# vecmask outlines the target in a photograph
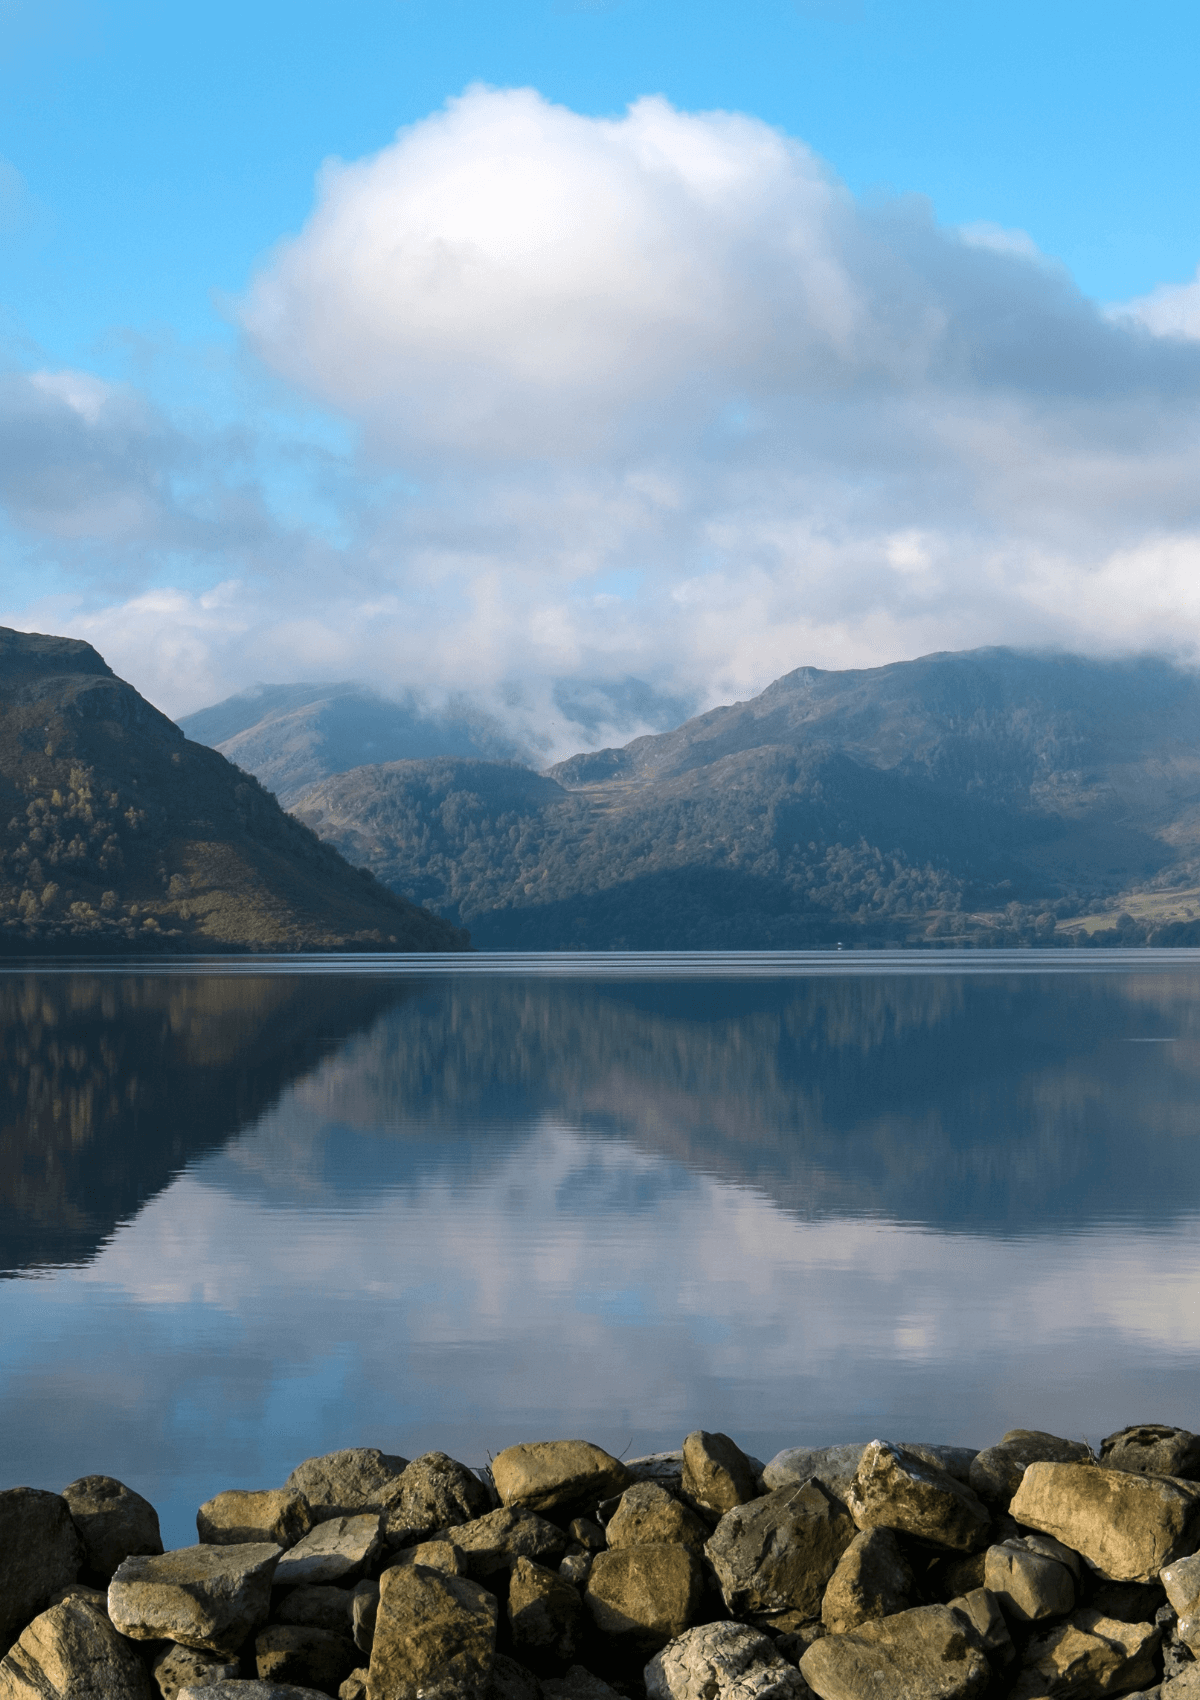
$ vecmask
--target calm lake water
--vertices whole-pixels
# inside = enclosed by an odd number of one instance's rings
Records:
[[[83,1473],[116,1474],[156,1503],[168,1546],[195,1540],[194,1508],[218,1488],[276,1486],[303,1456],[362,1443],[411,1456],[437,1446],[475,1465],[514,1440],[580,1435],[621,1453],[675,1447],[691,1427],[722,1428],[764,1459],[783,1446],[886,1437],[986,1445],[1017,1424],[1093,1439],[1135,1419],[1200,1426],[1200,964],[1194,953],[995,955],[320,961],[0,971],[0,1483],[58,1488]]]

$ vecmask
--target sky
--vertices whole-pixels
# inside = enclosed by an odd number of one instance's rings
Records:
[[[795,666],[873,666],[932,651],[1001,643],[1105,653],[1158,649],[1195,662],[1200,635],[1200,145],[1195,111],[1200,15],[1183,4],[892,3],[881,0],[522,0],[389,0],[153,6],[133,0],[0,0],[0,624],[83,637],[168,714],[185,714],[258,682],[363,679],[387,691],[475,697],[549,758],[676,721],[682,711],[749,696]],[[563,704],[590,702],[587,732]]]

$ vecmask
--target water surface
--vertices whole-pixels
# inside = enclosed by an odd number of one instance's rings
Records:
[[[0,972],[0,1448],[5,1482],[58,1488],[85,1472],[118,1474],[159,1506],[169,1545],[194,1539],[194,1507],[221,1486],[275,1486],[302,1456],[357,1442],[411,1455],[438,1446],[476,1465],[513,1440],[581,1434],[617,1452],[675,1446],[690,1427],[722,1428],[764,1458],[782,1446],[887,1436],[985,1445],[1018,1423],[1093,1439],[1133,1419],[1200,1425],[1200,965],[1190,953],[1107,955],[1102,967],[1028,952],[1013,960],[985,957],[631,959],[173,965]]]

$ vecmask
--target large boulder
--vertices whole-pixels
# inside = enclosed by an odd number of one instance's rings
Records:
[[[163,1550],[158,1517],[154,1507],[143,1497],[114,1478],[103,1476],[87,1476],[71,1483],[61,1491],[84,1547],[83,1571],[88,1578],[107,1585],[118,1565],[131,1554],[161,1554]]]
[[[345,1449],[308,1459],[294,1469],[286,1480],[285,1487],[308,1501],[315,1522],[373,1512],[381,1514],[395,1492],[399,1491],[399,1480],[409,1461],[397,1455],[386,1454],[375,1448]]]
[[[867,1621],[895,1614],[911,1605],[913,1582],[912,1570],[900,1549],[895,1532],[889,1528],[877,1527],[858,1532],[844,1550],[824,1591],[820,1613],[822,1622],[829,1633],[844,1633]]]
[[[823,1591],[856,1531],[845,1507],[814,1480],[799,1488],[783,1488],[725,1513],[705,1548],[718,1580],[727,1609],[734,1616],[793,1614],[812,1619],[820,1614]]]
[[[615,1512],[602,1532],[609,1548],[614,1550],[633,1545],[680,1542],[701,1553],[710,1533],[708,1526],[693,1512],[659,1484],[650,1479],[633,1484],[625,1491]]]
[[[765,1465],[762,1475],[763,1489],[773,1491],[783,1487],[800,1486],[814,1477],[835,1497],[844,1501],[855,1476],[865,1448],[864,1442],[857,1442],[820,1448],[788,1448],[779,1452]]]
[[[1050,1618],[1065,1616],[1075,1609],[1078,1561],[1061,1544],[1046,1536],[1014,1537],[988,1548],[985,1560],[984,1587],[997,1598],[1010,1619],[1019,1624],[1028,1624]]]
[[[285,1624],[323,1629],[340,1635],[352,1636],[354,1592],[350,1589],[327,1585],[298,1586],[286,1593],[272,1612],[272,1620]]]
[[[799,1671],[780,1656],[769,1637],[750,1626],[727,1621],[692,1627],[666,1645],[645,1667],[644,1678],[648,1700],[805,1700],[809,1690]]]
[[[503,1505],[566,1519],[578,1512],[590,1512],[598,1503],[624,1491],[631,1479],[623,1464],[597,1446],[581,1439],[513,1445],[496,1456],[491,1466],[495,1486]]]
[[[368,1678],[368,1700],[486,1700],[495,1656],[499,1607],[496,1597],[472,1580],[416,1566],[390,1568],[382,1576]]]
[[[136,1640],[166,1639],[226,1656],[237,1652],[245,1640],[267,1620],[272,1582],[283,1549],[272,1543],[251,1543],[233,1546],[198,1545],[157,1555],[132,1555],[119,1566],[108,1589],[108,1615],[121,1634]]]
[[[518,1559],[511,1574],[508,1607],[513,1646],[519,1657],[535,1667],[549,1662],[560,1669],[574,1661],[580,1643],[584,1617],[583,1605],[578,1590],[554,1572],[525,1559]]]
[[[957,1614],[995,1668],[1002,1669],[1011,1663],[1017,1653],[999,1601],[985,1587],[979,1587],[949,1601],[949,1608]]]
[[[1161,1424],[1143,1424],[1127,1427],[1102,1440],[1099,1462],[1102,1467],[1133,1473],[1160,1474],[1189,1479],[1200,1477],[1200,1436],[1183,1429]]]
[[[180,1690],[192,1686],[198,1687],[224,1680],[237,1680],[240,1676],[240,1662],[236,1659],[225,1659],[218,1655],[168,1642],[152,1657],[151,1674],[162,1700],[176,1700]]]
[[[488,1487],[470,1469],[443,1453],[434,1451],[418,1457],[408,1465],[389,1494],[385,1511],[385,1537],[390,1547],[399,1547],[439,1530],[461,1525],[494,1509],[494,1498]]]
[[[1068,1440],[1042,1431],[1017,1429],[1008,1431],[997,1444],[978,1453],[970,1466],[968,1483],[980,1499],[1001,1509],[1006,1508],[1020,1485],[1026,1467],[1033,1462],[1087,1463],[1093,1459],[1088,1443]]]
[[[1127,1624],[1088,1607],[1050,1630],[1033,1637],[1023,1649],[1020,1673],[1011,1692],[1012,1700],[1088,1700],[1150,1686],[1155,1680],[1155,1654],[1162,1633],[1151,1623]]]
[[[644,1657],[656,1652],[694,1622],[704,1594],[704,1571],[695,1551],[680,1543],[635,1546],[598,1554],[590,1571],[583,1598],[594,1623],[619,1653],[628,1649]]]
[[[636,1482],[653,1481],[673,1492],[678,1492],[681,1487],[684,1462],[682,1449],[651,1454],[624,1460],[625,1467],[631,1479]]]
[[[984,1544],[991,1514],[970,1488],[946,1471],[923,1460],[914,1453],[876,1439],[866,1447],[845,1503],[859,1529],[886,1526],[935,1545],[968,1552]]]
[[[1200,1486],[1177,1480],[1102,1469],[1094,1465],[1033,1462],[1027,1468],[1009,1511],[1018,1524],[1051,1535],[1082,1556],[1091,1568],[1110,1581],[1153,1582],[1162,1568],[1195,1549],[1200,1525]]]
[[[897,1700],[968,1700],[983,1694],[989,1683],[992,1670],[974,1634],[964,1620],[946,1605],[917,1607],[865,1624],[845,1634],[826,1636],[814,1642],[801,1658],[799,1670],[820,1700],[862,1700],[868,1696]]]
[[[85,1551],[65,1498],[57,1494],[23,1486],[0,1491],[0,1648],[8,1648],[57,1590],[76,1579]]]
[[[378,1512],[321,1521],[282,1557],[275,1576],[275,1586],[349,1584],[358,1580],[384,1551],[382,1520]]]
[[[469,1523],[447,1531],[447,1535],[465,1556],[470,1576],[484,1582],[498,1573],[508,1571],[519,1557],[525,1557],[547,1566],[555,1565],[563,1556],[568,1542],[564,1533],[554,1525],[532,1512],[517,1508],[503,1507]]]
[[[49,1608],[31,1621],[0,1663],[0,1700],[151,1700],[152,1690],[148,1671],[137,1651],[116,1632],[101,1608],[74,1597]]]
[[[333,1694],[358,1663],[359,1652],[350,1638],[324,1629],[295,1625],[269,1624],[257,1634],[254,1645],[256,1670],[259,1680],[317,1689],[329,1694]]]
[[[245,1544],[268,1541],[288,1550],[310,1532],[314,1521],[308,1502],[300,1495],[285,1489],[269,1490],[229,1490],[219,1493],[204,1503],[197,1511],[198,1540],[204,1544]]]
[[[757,1473],[748,1457],[728,1435],[697,1430],[685,1438],[683,1449],[682,1491],[687,1497],[706,1509],[721,1516],[734,1507],[759,1497]]]

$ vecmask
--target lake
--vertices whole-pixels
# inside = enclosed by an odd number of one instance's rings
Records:
[[[994,954],[254,960],[0,969],[0,1484],[57,1488],[85,1473],[116,1474],[158,1506],[168,1546],[195,1540],[194,1508],[219,1488],[276,1486],[304,1456],[357,1443],[411,1456],[438,1447],[475,1466],[514,1441],[579,1435],[627,1455],[677,1446],[690,1428],[722,1429],[764,1459],[784,1446],[889,1438],[987,1445],[1018,1424],[1092,1440],[1137,1419],[1200,1427],[1200,966],[1195,952]]]

